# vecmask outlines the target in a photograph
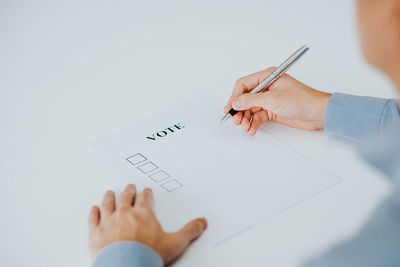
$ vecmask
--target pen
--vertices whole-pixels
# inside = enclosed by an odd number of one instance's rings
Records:
[[[257,93],[267,88],[273,83],[280,78],[281,75],[283,74],[295,63],[303,56],[305,52],[307,52],[309,48],[305,45],[302,46],[302,47],[295,52],[286,60],[274,71],[262,82],[255,88],[249,92],[252,93]],[[232,108],[228,113],[224,115],[220,122],[222,123],[228,120],[236,114],[239,112],[237,111]]]

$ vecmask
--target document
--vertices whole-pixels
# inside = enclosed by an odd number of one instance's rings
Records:
[[[202,96],[150,117],[141,119],[134,125],[93,142],[89,147],[104,160],[130,179],[132,183],[143,184],[153,189],[155,200],[154,205],[173,218],[181,225],[196,217],[206,217],[210,226],[202,238],[211,246],[219,244],[261,222],[297,205],[310,197],[339,183],[341,179],[318,165],[311,160],[283,145],[266,132],[259,131],[252,137],[230,122],[220,124],[222,106],[208,96]]]

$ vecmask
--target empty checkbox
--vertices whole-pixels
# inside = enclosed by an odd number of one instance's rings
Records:
[[[152,179],[152,180],[158,183],[167,179],[172,176],[170,176],[170,175],[163,171],[159,171],[151,175],[148,176]]]
[[[145,174],[146,174],[157,169],[158,169],[158,165],[157,167],[154,163],[150,162],[148,162],[144,164],[137,167],[139,170]]]
[[[166,191],[171,192],[183,186],[183,185],[178,182],[177,180],[173,179],[163,184],[162,185],[162,186]]]
[[[125,159],[133,165],[136,165],[147,160],[148,159],[141,154],[139,153],[136,154],[130,157],[129,157]]]

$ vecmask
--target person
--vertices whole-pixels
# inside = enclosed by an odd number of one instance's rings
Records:
[[[397,100],[358,96],[336,93],[330,94],[311,88],[288,75],[284,75],[265,92],[257,94],[247,94],[250,90],[258,85],[275,68],[270,68],[239,79],[225,108],[225,114],[231,107],[241,111],[233,117],[234,123],[253,136],[262,123],[270,121],[305,130],[323,130],[357,140],[360,153],[364,159],[385,174],[391,182],[393,189],[390,196],[380,204],[356,236],[338,245],[323,255],[309,262],[307,266],[319,266],[323,267],[336,266],[360,266],[367,267],[400,266],[400,127],[400,118]],[[203,218],[193,220],[176,233],[164,233],[151,208],[152,191],[147,189],[137,195],[135,185],[128,185],[119,197],[118,205],[115,205],[115,194],[110,191],[105,194],[100,208],[94,205],[89,216],[89,247],[94,260],[93,267],[112,266],[116,267],[139,266],[156,267],[174,261],[186,248],[189,244],[203,233],[207,227],[207,221]],[[364,58],[372,65],[389,77],[400,94],[400,0],[357,0],[358,22]]]

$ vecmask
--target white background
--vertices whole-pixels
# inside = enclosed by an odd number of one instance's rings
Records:
[[[228,97],[236,79],[249,73],[280,63],[304,42],[312,48],[288,73],[313,87],[322,90],[388,97],[395,94],[390,82],[363,62],[357,38],[354,3],[348,0],[266,1],[131,1],[124,0],[70,1],[0,1],[0,266],[84,266],[90,263],[87,248],[87,214],[91,205],[97,203],[106,189],[121,189],[128,181],[87,151],[86,144],[96,138],[125,127],[147,115],[204,91],[209,92],[223,103]],[[206,253],[195,246],[177,263],[185,266],[297,266],[356,232],[390,188],[382,177],[359,160],[348,141],[322,132],[305,132],[268,124],[263,128],[296,149],[342,177],[344,181],[335,187]]]

